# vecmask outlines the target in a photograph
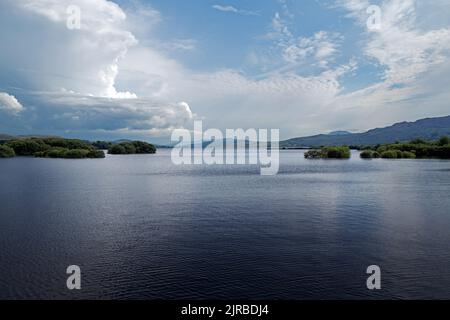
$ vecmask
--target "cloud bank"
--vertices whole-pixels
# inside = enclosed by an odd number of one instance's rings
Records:
[[[116,3],[103,0],[82,0],[77,2],[81,13],[81,30],[69,30],[66,24],[68,16],[67,9],[73,1],[47,0],[43,1],[20,0],[1,3],[2,35],[6,43],[14,43],[14,46],[2,46],[0,53],[0,68],[5,71],[0,79],[2,87],[20,87],[19,94],[26,92],[28,101],[32,107],[23,114],[23,125],[38,130],[139,130],[151,132],[152,134],[167,133],[167,129],[182,127],[194,117],[187,104],[170,101],[160,101],[146,97],[138,97],[130,87],[125,90],[117,90],[116,79],[119,73],[119,64],[131,47],[138,45],[137,39],[126,28],[126,14]],[[0,93],[1,109],[15,115],[24,109],[13,96],[5,93]],[[149,17],[148,11],[143,12]]]

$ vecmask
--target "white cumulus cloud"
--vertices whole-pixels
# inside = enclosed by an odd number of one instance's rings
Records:
[[[126,16],[119,6],[113,2],[105,0],[80,0],[75,2],[80,10],[80,23],[81,29],[67,29],[67,22],[70,16],[67,9],[75,3],[70,0],[20,0],[12,2],[8,1],[0,5],[3,32],[6,37],[5,41],[11,43],[20,43],[20,46],[7,46],[0,51],[0,65],[4,71],[20,65],[20,73],[16,72],[23,83],[27,83],[31,89],[58,91],[63,88],[80,93],[112,98],[135,97],[132,92],[118,92],[115,86],[115,79],[118,73],[117,64],[124,57],[131,46],[136,45],[137,41],[133,34],[123,27]]]
[[[0,53],[0,67],[8,77],[0,75],[0,86],[5,87],[21,86],[20,94],[26,94],[33,107],[28,109],[23,117],[23,125],[30,128],[40,129],[75,130],[138,131],[157,134],[187,125],[194,117],[187,103],[181,103],[168,99],[163,100],[148,92],[142,92],[142,97],[138,95],[132,86],[133,82],[123,83],[123,89],[118,89],[117,79],[121,71],[118,66],[131,48],[138,45],[138,40],[128,29],[126,13],[114,2],[105,0],[80,0],[75,2],[80,9],[81,15],[81,29],[68,29],[66,24],[68,16],[67,9],[74,2],[70,0],[19,0],[0,3],[0,18],[4,43],[14,43],[14,46],[2,46]],[[0,94],[1,110],[16,114],[24,109],[12,95]],[[160,19],[158,12],[145,7],[140,6],[132,13],[148,19]],[[189,42],[181,42],[185,47],[193,44]]]
[[[24,108],[20,102],[13,96],[5,92],[0,92],[0,111],[2,111],[11,114],[16,115],[22,111],[24,110]]]

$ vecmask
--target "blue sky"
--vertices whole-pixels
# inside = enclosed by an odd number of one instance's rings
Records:
[[[361,30],[356,28],[353,21],[345,17],[345,10],[333,6],[333,1],[244,1],[216,1],[204,0],[192,2],[158,0],[160,1],[145,1],[165,17],[146,35],[161,42],[167,41],[167,39],[190,40],[195,49],[189,50],[174,50],[167,54],[183,63],[187,67],[192,69],[212,72],[216,70],[226,68],[238,70],[251,78],[258,78],[285,65],[276,42],[266,36],[274,30],[272,24],[275,14],[280,13],[280,18],[295,38],[309,38],[319,31],[344,35],[340,42],[340,51],[336,58],[336,64],[343,63],[358,55],[361,48],[358,42],[361,38]],[[359,61],[360,65],[358,77],[348,76],[345,85],[353,89],[379,80],[381,74],[374,61],[364,58]],[[317,69],[307,65],[303,65],[295,70],[302,75],[311,75],[316,73]],[[269,61],[257,63],[253,60],[254,56],[260,56]],[[130,5],[130,1],[117,1],[125,8]]]
[[[175,128],[191,128],[194,120],[204,120],[204,127],[225,128],[278,128],[283,138],[340,130],[360,131],[401,121],[449,114],[450,44],[450,2],[443,0],[430,1],[420,0],[328,0],[324,1],[264,0],[183,1],[167,0],[59,0],[5,0],[0,5],[0,132],[19,134],[53,134],[94,139],[134,138],[164,142]],[[80,29],[72,30],[67,27],[68,7],[75,4],[80,10]],[[377,6],[380,15],[373,19],[373,5]]]
[[[163,42],[169,39],[191,39],[195,44],[195,49],[190,52],[170,51],[170,56],[174,57],[190,68],[207,71],[212,71],[222,68],[231,68],[240,70],[251,76],[259,75],[263,66],[254,65],[250,60],[250,55],[260,53],[277,59],[276,45],[272,39],[268,39],[267,34],[272,32],[272,21],[276,13],[280,13],[281,18],[296,37],[310,37],[320,30],[325,30],[329,32],[342,32],[346,34],[345,45],[347,58],[354,49],[354,41],[358,37],[351,20],[337,18],[338,10],[329,9],[327,4],[314,1],[286,1],[290,12],[284,13],[283,2],[277,1],[208,1],[204,0],[194,2],[172,1],[147,1],[152,7],[160,12],[164,17],[147,35],[153,39]],[[124,7],[130,6],[130,2],[125,0],[117,2]]]

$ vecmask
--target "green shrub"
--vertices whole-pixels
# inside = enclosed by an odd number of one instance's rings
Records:
[[[156,147],[153,145],[145,142],[139,141],[134,141],[132,142],[124,142],[111,146],[108,151],[109,154],[154,154],[156,151]]]
[[[69,149],[69,150],[74,149],[79,149],[94,150],[95,148],[89,143],[88,142],[77,139],[73,139],[55,138],[51,137],[49,138],[43,138],[42,140],[43,142],[51,147],[57,147]]]
[[[447,145],[442,147],[440,157],[444,159],[450,159],[450,146],[449,144]]]
[[[91,150],[93,151],[89,151],[89,153],[87,155],[88,158],[105,158],[105,153],[101,150]]]
[[[122,143],[122,145],[124,148],[126,152],[126,154],[134,154],[136,153],[136,149],[134,145],[131,143]]]
[[[304,153],[304,157],[307,159],[321,159],[326,158],[327,155],[322,151],[324,150],[310,150]]]
[[[369,150],[366,150],[360,153],[360,157],[363,159],[372,159],[373,157],[373,151]]]
[[[15,154],[19,156],[30,156],[37,152],[49,150],[49,146],[45,144],[42,140],[33,138],[28,138],[26,139],[20,139],[9,141],[6,145],[14,150]]]
[[[373,159],[380,158],[380,154],[378,152],[371,150],[366,150],[362,152],[361,151],[360,157],[363,159]]]
[[[326,154],[327,154],[327,158],[332,159],[348,159],[351,157],[351,153],[349,147],[327,147],[323,149]]]
[[[97,141],[92,143],[93,147],[100,150],[108,150],[113,144],[112,142],[104,141]]]
[[[125,147],[119,144],[115,144],[117,145],[113,145],[108,151],[109,154],[126,154],[126,150]]]
[[[402,158],[407,159],[415,159],[416,157],[417,156],[413,153],[408,151],[403,151],[402,154]]]
[[[132,144],[134,145],[137,154],[152,154],[156,153],[156,147],[153,145],[149,143],[140,141],[133,141]]]
[[[438,142],[438,145],[441,146],[449,145],[450,143],[450,138],[446,136],[442,137],[441,137]]]
[[[44,157],[55,158],[64,158],[67,151],[69,151],[70,150],[66,148],[57,147],[53,148],[44,153]],[[36,154],[35,155],[36,157]]]
[[[397,151],[393,150],[389,150],[387,151],[383,151],[385,152],[381,153],[381,157],[385,159],[397,159]]]
[[[75,149],[70,149],[59,147],[55,147],[46,151],[36,152],[34,155],[35,157],[54,158],[79,159],[84,158],[104,158],[105,156],[104,152],[100,150]]]
[[[388,150],[387,147],[388,146],[380,146],[375,150],[380,154],[381,154]]]
[[[382,158],[387,159],[414,159],[417,157],[416,156],[413,152],[396,150],[390,150],[383,152],[381,155]]]
[[[70,159],[79,159],[86,158],[90,152],[89,150],[83,149],[72,149],[65,151],[63,155],[63,158]]]
[[[349,148],[347,147],[325,147],[319,150],[312,150],[305,152],[304,157],[307,159],[347,159],[351,157],[351,153]]]
[[[6,145],[0,145],[0,158],[7,158],[14,157],[15,155],[15,150],[10,147]]]
[[[382,158],[387,159],[414,159],[417,157],[416,156],[413,152],[396,150],[390,150],[383,152],[381,155]]]

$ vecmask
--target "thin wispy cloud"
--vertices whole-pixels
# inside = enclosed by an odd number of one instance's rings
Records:
[[[160,46],[164,49],[174,51],[192,51],[196,49],[197,47],[197,41],[194,39],[176,39],[171,41],[170,41],[163,44]]]
[[[242,10],[230,5],[223,5],[215,4],[217,5],[213,5],[212,8],[219,11],[233,13],[244,15],[260,15],[258,12],[254,11]]]
[[[213,5],[212,8],[213,8],[220,11],[227,12],[232,12],[237,13],[239,10],[232,6]]]

